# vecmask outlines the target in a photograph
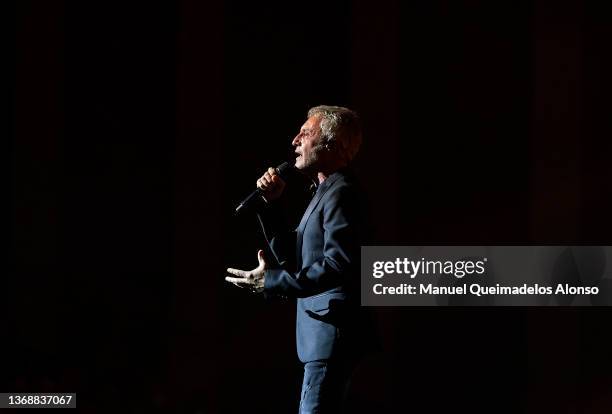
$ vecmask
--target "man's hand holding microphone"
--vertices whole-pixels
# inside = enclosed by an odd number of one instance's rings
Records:
[[[277,174],[277,169],[270,167],[257,181],[257,188],[261,190],[263,194],[262,195],[267,202],[272,201],[280,197],[286,185],[285,181]]]
[[[262,249],[257,252],[258,265],[254,270],[247,271],[231,268],[225,269],[228,273],[237,277],[226,276],[225,280],[241,288],[247,288],[255,293],[260,293],[264,291],[265,273],[267,266]],[[266,202],[270,202],[279,198],[284,190],[286,183],[280,176],[278,171],[282,167],[276,168],[271,167],[256,181],[257,188]]]

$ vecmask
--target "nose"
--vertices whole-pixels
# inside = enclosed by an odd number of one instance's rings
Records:
[[[298,146],[300,142],[301,134],[301,133],[297,135],[296,135],[293,140],[292,143],[293,146]]]

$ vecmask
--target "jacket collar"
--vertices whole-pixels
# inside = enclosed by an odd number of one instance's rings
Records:
[[[331,174],[320,184],[314,184],[313,190],[315,190],[314,194],[315,198],[318,194],[324,194],[327,190],[339,177],[348,175],[348,168],[344,167]]]
[[[313,198],[309,204],[307,208],[297,229],[298,233],[298,238],[301,234],[310,216],[316,207],[323,196],[332,185],[341,177],[346,174],[341,170],[337,170],[339,171],[333,173],[317,187],[316,191]]]

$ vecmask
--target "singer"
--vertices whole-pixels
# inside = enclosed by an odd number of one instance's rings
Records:
[[[279,207],[275,203],[282,195],[286,183],[273,168],[269,168],[256,182],[268,205],[257,214],[274,257],[267,261],[261,249],[258,253],[259,267],[249,271],[229,268],[226,281],[264,295],[297,298],[296,340],[298,357],[304,365],[304,375],[299,410],[299,414],[316,413],[340,413],[343,396],[350,374],[351,366],[361,345],[356,333],[363,328],[356,321],[359,297],[360,207],[356,186],[348,168],[363,141],[358,115],[350,109],[336,106],[318,106],[309,110],[307,119],[292,142],[296,154],[295,168],[310,177],[316,187],[316,191],[302,218],[297,230],[289,231],[283,224]]]

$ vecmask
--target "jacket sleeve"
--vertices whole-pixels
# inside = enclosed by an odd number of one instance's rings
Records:
[[[358,264],[359,252],[358,219],[356,198],[348,187],[342,187],[330,195],[323,205],[323,225],[321,230],[324,242],[323,255],[310,265],[306,266],[294,273],[287,271],[286,268],[268,269],[265,273],[265,290],[268,295],[278,295],[300,297],[310,296],[347,283],[349,277],[354,274]]]

